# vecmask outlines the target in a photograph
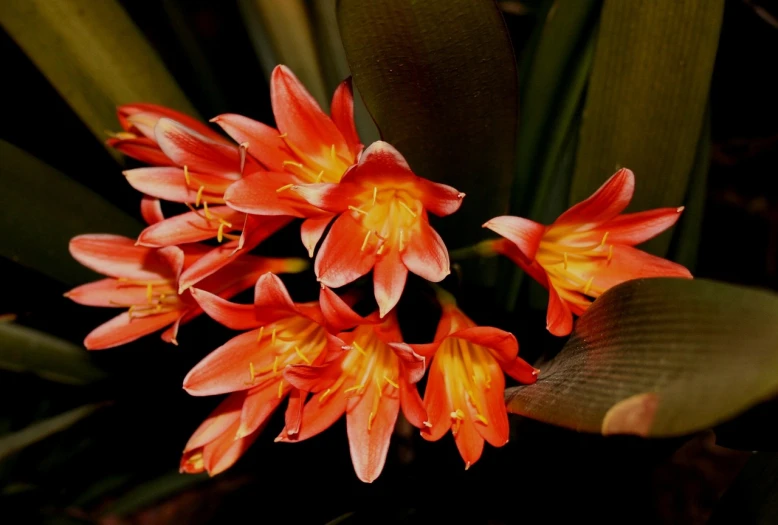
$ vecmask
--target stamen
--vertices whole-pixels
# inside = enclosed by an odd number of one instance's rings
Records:
[[[147,301],[151,303],[153,296],[153,287],[152,283],[147,283],[146,293]]]
[[[183,165],[185,166],[183,167],[185,179],[187,186],[189,186],[191,182],[187,165]]]
[[[368,230],[366,234],[361,247],[361,251],[365,251],[368,241],[372,232],[372,230]]]
[[[315,181],[317,183],[319,183],[322,179],[324,174],[324,170],[321,170],[317,175]]]
[[[400,228],[399,233],[399,250],[400,252],[404,251],[404,230]]]
[[[333,160],[336,158],[336,149],[334,144],[332,144],[331,147],[330,153]]]
[[[259,330],[256,342],[259,343],[261,340],[263,336],[264,330],[264,326],[261,326]]]
[[[276,342],[276,328],[273,328],[271,335],[271,346],[275,346]]]
[[[386,382],[394,387],[399,389],[399,385],[388,377],[386,376],[388,375],[384,375],[383,378]]]
[[[371,410],[368,421],[368,430],[369,432],[372,428],[372,424],[377,414],[373,411]]]
[[[285,191],[293,187],[295,185],[293,184],[287,184],[275,190],[279,193]]]
[[[607,262],[610,262],[613,256],[613,245],[610,245],[609,247],[609,251],[607,259]]]
[[[591,287],[594,277],[592,277],[594,276],[590,277],[585,286],[584,291],[583,290],[584,295],[587,295]]]
[[[349,205],[348,208],[349,209],[363,215],[367,216],[368,214],[368,212],[354,206]]]
[[[279,382],[278,389],[278,397],[279,399],[282,398],[283,394],[283,384],[284,382],[282,378]]]
[[[288,161],[283,161],[282,164],[285,168],[288,166],[293,166],[299,169],[303,169],[304,165],[300,163],[295,161],[291,161],[287,160]]]
[[[288,133],[284,133],[277,136],[281,139],[285,139],[288,135]]]
[[[476,419],[485,425],[488,425],[488,421],[481,413],[477,414]]]
[[[255,379],[256,376],[254,367],[253,362],[250,361],[249,364],[250,377],[250,381],[253,383]]]
[[[363,348],[358,344],[354,341],[353,343],[352,341],[352,346],[361,354],[364,356],[368,355],[367,354]]]
[[[227,221],[221,217],[218,217],[219,222],[228,228],[232,228],[233,227],[232,223],[231,223]]]
[[[606,240],[609,234],[609,231],[606,231],[605,234],[604,234],[600,244],[602,246],[604,246],[606,242]]]
[[[363,388],[364,385],[363,384],[359,384],[348,388],[344,390],[344,393],[348,393],[356,391],[358,391]]]
[[[564,263],[564,269],[567,270],[568,268],[568,253],[566,252],[563,253]]]
[[[328,396],[330,395],[332,389],[328,388],[320,395],[319,400],[320,403],[323,403]]]
[[[217,232],[217,241],[221,243],[223,240],[224,232],[224,228],[225,224],[222,222],[221,224],[220,222]]]
[[[385,244],[381,244],[378,249],[376,253],[379,255],[383,253],[385,246]]]
[[[449,414],[452,419],[461,420],[459,421],[464,420],[464,412],[460,409],[457,409]]]
[[[207,220],[211,220],[213,219],[213,215],[211,215],[208,209],[208,205],[207,202],[203,202],[203,211]]]
[[[275,375],[278,371],[278,365],[279,357],[277,356],[275,356],[273,364],[273,372]]]
[[[310,365],[311,363],[310,361],[300,349],[297,345],[294,348],[297,354],[306,364]]]
[[[203,192],[206,186],[202,185],[198,189],[195,202],[195,206],[199,206],[202,199]]]
[[[373,189],[372,204],[373,206],[376,204],[377,196],[377,191],[378,193],[377,187],[374,187]]]
[[[400,200],[399,199],[399,204],[411,214],[413,218],[416,218],[417,216],[416,212],[413,211],[404,201]]]

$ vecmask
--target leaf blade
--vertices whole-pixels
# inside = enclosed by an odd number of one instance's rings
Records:
[[[618,422],[620,434],[632,424],[634,434],[652,436],[675,436],[711,427],[778,393],[778,326],[774,321],[778,313],[778,296],[769,292],[709,281],[659,278],[635,280],[616,286],[598,298],[579,320],[571,338],[535,384],[505,391],[510,411],[542,421],[586,432],[607,432]],[[634,416],[634,421],[624,424],[628,416]],[[734,385],[738,388],[726,389],[721,385]]]
[[[429,0],[421,2],[382,0],[367,3],[360,0],[341,0],[338,5],[338,19],[344,46],[355,83],[384,139],[399,149],[419,176],[451,185],[467,194],[462,209],[443,223],[444,232],[457,232],[448,239],[453,248],[479,238],[482,222],[507,211],[514,156],[517,113],[517,77],[513,51],[500,13],[493,2],[474,2],[462,0]]]

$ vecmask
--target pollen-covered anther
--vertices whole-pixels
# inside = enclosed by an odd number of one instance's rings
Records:
[[[276,189],[276,192],[279,193],[283,192],[295,186],[295,184],[287,184]]]
[[[358,213],[365,216],[370,215],[364,210],[363,210],[360,208],[351,205],[347,207],[350,210]]]
[[[322,403],[324,402],[331,393],[333,391],[329,388],[327,388],[319,397],[319,402]]]
[[[343,390],[344,394],[348,394],[353,392],[360,393],[360,390],[365,386],[362,384],[358,384]]]
[[[417,213],[410,208],[404,201],[400,200],[399,199],[399,203],[413,218],[417,218]]]
[[[600,245],[600,246],[604,246],[606,242],[608,236],[610,232],[608,231],[606,231],[602,238]]]
[[[284,383],[283,379],[279,381],[277,397],[280,399],[283,397],[283,387]]]
[[[205,189],[205,185],[201,185],[197,191],[197,192],[195,200],[195,206],[200,206],[201,200],[202,202],[203,193]]]
[[[399,389],[399,384],[394,381],[391,379],[385,374],[383,377],[383,378],[387,383],[391,385],[395,388]]]
[[[373,233],[372,230],[368,230],[365,236],[361,246],[361,251],[365,251],[366,248],[371,235]]]
[[[367,354],[365,350],[358,344],[356,342],[352,342],[352,347],[356,349],[361,355],[366,356]]]
[[[256,342],[259,343],[260,343],[264,333],[264,326],[263,326],[259,328],[257,337]]]
[[[592,276],[587,281],[583,291],[584,295],[587,295],[592,285],[594,277]]]

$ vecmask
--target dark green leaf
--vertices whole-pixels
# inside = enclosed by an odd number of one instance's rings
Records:
[[[88,416],[98,409],[105,405],[104,403],[85,405],[59,415],[33,424],[19,431],[0,437],[0,461],[26,447],[44,439],[54,434],[65,430],[82,419]]]
[[[193,108],[154,50],[116,0],[4,0],[0,5],[0,23],[102,143],[106,137],[106,130],[115,130],[118,126],[116,118],[116,105],[146,101],[161,104],[195,115]]]
[[[72,259],[68,252],[68,242],[74,236],[85,233],[115,233],[135,237],[142,227],[139,223],[113,206],[98,195],[9,143],[0,140],[0,192],[4,197],[4,203],[0,212],[0,221],[2,256],[34,269],[68,284],[76,284],[94,278],[95,274]]]
[[[339,0],[338,19],[344,46],[355,82],[384,139],[398,148],[418,175],[451,185],[467,194],[461,211],[443,222],[451,247],[466,245],[481,236],[481,224],[490,218],[507,212],[515,148],[517,109],[517,79],[512,47],[499,11],[492,1],[452,0],[399,1],[395,0]]]
[[[578,321],[571,337],[560,353],[546,368],[536,384],[508,389],[506,396],[510,411],[546,422],[586,432],[618,433],[648,436],[676,436],[711,427],[778,393],[778,295],[769,292],[710,281],[661,278],[636,280],[614,287],[597,299]]]
[[[208,475],[204,473],[195,475],[171,472],[133,488],[109,506],[103,513],[104,515],[117,516],[125,516],[142,509],[158,501],[168,498],[208,479]]]
[[[712,525],[724,525],[734,523],[740,523],[752,525],[769,525],[774,524],[778,511],[778,452],[759,452],[750,459],[739,476],[725,494],[708,522]]]
[[[48,380],[70,384],[86,384],[104,378],[103,372],[90,363],[87,351],[68,342],[28,328],[8,323],[0,323],[0,369],[32,373]]]
[[[631,210],[677,206],[684,201],[699,141],[721,25],[724,0],[658,0],[651,2],[627,2],[620,0],[605,0],[584,115],[574,177],[569,202],[576,203],[586,198],[620,167],[628,167],[636,173],[637,183]],[[661,256],[666,252],[670,239],[669,234],[656,238],[646,245],[646,250]]]

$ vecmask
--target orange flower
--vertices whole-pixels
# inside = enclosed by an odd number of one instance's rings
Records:
[[[372,323],[358,326],[353,332],[340,334],[339,338],[348,344],[347,349],[336,351],[321,365],[296,365],[285,369],[284,377],[302,391],[316,393],[305,405],[299,432],[290,435],[285,428],[276,441],[290,442],[304,440],[316,435],[330,426],[345,413],[352,463],[360,480],[370,483],[380,475],[385,462],[392,433],[401,407],[408,420],[417,427],[421,427],[426,417],[415,384],[424,375],[424,359],[406,347],[394,349],[389,344],[401,342],[402,338],[395,315],[391,314],[379,325],[377,313],[369,317]]]
[[[449,186],[432,182],[415,175],[399,152],[388,143],[379,141],[371,145],[363,152],[357,165],[347,173],[339,184],[314,184],[294,186],[292,190],[317,207],[339,215],[333,224],[316,257],[315,266],[316,275],[324,285],[335,288],[348,284],[373,269],[374,294],[379,306],[380,316],[384,317],[397,303],[402,293],[409,271],[433,282],[441,281],[450,273],[448,252],[441,238],[429,223],[427,211],[439,216],[445,216],[455,212],[461,204],[464,194]]]
[[[300,428],[303,404],[301,393],[283,377],[284,368],[290,365],[319,365],[324,359],[328,349],[339,351],[346,343],[329,333],[340,331],[364,321],[330,290],[323,289],[321,302],[298,304],[293,302],[280,279],[272,273],[266,273],[256,281],[254,305],[233,304],[215,295],[199,289],[192,289],[191,293],[202,309],[217,321],[230,328],[249,331],[237,336],[208,355],[189,372],[184,380],[184,389],[193,396],[207,396],[228,393],[241,393],[239,419],[231,421],[229,425],[218,427],[225,432],[229,430],[230,439],[244,439],[255,433],[286,397],[290,397],[286,415],[286,424],[289,432],[294,433]],[[187,446],[185,457],[203,444],[196,433],[193,438],[195,445]]]
[[[631,200],[634,189],[634,175],[629,169],[621,169],[590,197],[566,211],[551,226],[545,226],[523,218],[507,216],[497,217],[483,225],[506,238],[491,244],[494,250],[507,256],[549,290],[549,302],[547,316],[547,328],[553,335],[564,336],[572,332],[573,314],[581,315],[594,299],[611,287],[631,279],[653,277],[668,277],[691,278],[691,273],[685,267],[633,248],[637,244],[649,240],[673,225],[684,208],[665,208],[627,214],[621,214]]]
[[[193,300],[190,293],[178,294],[176,282],[182,271],[208,252],[209,247],[193,244],[182,248],[172,247],[158,249],[136,246],[132,239],[108,234],[79,235],[71,240],[69,248],[74,258],[84,265],[108,277],[104,279],[78,287],[64,294],[77,303],[92,306],[128,308],[128,312],[116,317],[95,329],[85,338],[84,345],[91,350],[104,349],[124,344],[165,327],[171,327],[162,334],[163,340],[174,343],[179,326],[199,315],[203,312]],[[299,259],[276,259],[248,256],[239,261],[228,271],[217,272],[201,283],[204,288],[221,297],[229,297],[252,286],[259,276],[269,271],[287,272],[300,271],[307,265]]]
[[[497,328],[476,326],[456,305],[451,297],[444,292],[438,292],[443,310],[433,344],[393,344],[394,348],[408,347],[421,356],[433,356],[423,402],[427,417],[422,430],[422,437],[430,441],[437,441],[451,428],[457,447],[468,468],[480,458],[485,440],[495,447],[501,447],[508,441],[509,431],[507,412],[504,401],[505,373],[525,384],[535,383],[539,371],[518,357],[518,343],[513,335]]]
[[[107,140],[107,144],[128,156],[149,164],[157,166],[171,166],[175,164],[162,151],[157,143],[154,128],[160,118],[168,118],[178,122],[203,135],[217,141],[226,142],[220,135],[201,122],[182,113],[165,107],[152,104],[140,103],[120,106],[117,109],[117,116],[123,131],[115,133]]]
[[[350,79],[343,82],[336,90],[331,105],[331,116],[326,115],[301,83],[286,66],[276,66],[271,77],[271,100],[278,129],[235,114],[220,115],[213,120],[238,142],[247,144],[249,153],[265,167],[267,171],[248,176],[233,184],[224,195],[231,208],[250,214],[292,216],[306,218],[302,228],[302,239],[311,256],[318,241],[332,216],[308,204],[296,194],[288,191],[292,186],[313,183],[337,183],[356,161],[363,147],[356,132],[353,116],[353,98]]]

